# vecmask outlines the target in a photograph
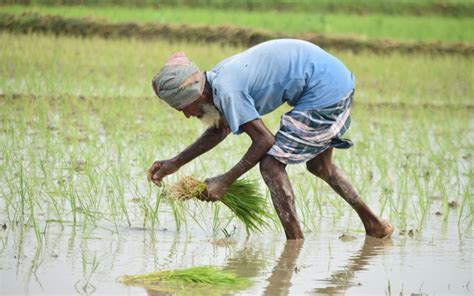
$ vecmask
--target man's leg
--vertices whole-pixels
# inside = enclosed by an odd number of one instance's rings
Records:
[[[307,169],[313,174],[322,179],[332,187],[341,197],[345,199],[358,214],[362,221],[367,234],[368,235],[380,238],[388,236],[393,232],[394,228],[389,222],[381,219],[374,214],[361,198],[353,186],[341,170],[332,163],[332,154],[333,148],[330,148],[325,151],[314,158],[307,162]]]
[[[283,226],[287,239],[302,239],[304,238],[298,219],[295,204],[295,196],[285,168],[286,165],[280,162],[271,156],[267,154],[260,162],[260,170],[265,182],[269,188],[274,206],[277,213]]]

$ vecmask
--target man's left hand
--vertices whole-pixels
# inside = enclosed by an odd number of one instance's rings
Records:
[[[200,198],[201,200],[209,202],[213,202],[221,200],[231,183],[225,175],[221,175],[216,177],[206,179],[205,182],[207,184],[207,188],[202,194]]]

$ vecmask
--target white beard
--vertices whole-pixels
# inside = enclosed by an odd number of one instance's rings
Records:
[[[221,118],[221,114],[219,112],[216,107],[210,104],[205,104],[201,107],[204,112],[203,116],[199,118],[200,120],[205,126],[210,127],[214,127],[214,126],[218,127],[220,118]]]

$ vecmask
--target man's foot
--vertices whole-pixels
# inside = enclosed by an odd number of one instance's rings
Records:
[[[381,220],[379,225],[374,225],[372,229],[368,230],[366,228],[366,234],[373,237],[378,238],[389,238],[394,231],[394,226],[389,222],[385,220]]]

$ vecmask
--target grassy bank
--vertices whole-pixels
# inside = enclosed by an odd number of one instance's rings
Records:
[[[465,29],[474,26],[474,20],[470,18],[464,18],[429,16],[424,17],[396,15],[391,16],[383,15],[370,15],[362,16],[347,14],[332,14],[309,12],[284,12],[270,11],[250,12],[242,10],[223,10],[192,8],[165,8],[157,10],[152,8],[108,7],[68,6],[22,6],[15,5],[0,7],[0,12],[19,14],[26,12],[34,12],[42,14],[50,14],[76,18],[89,17],[103,19],[112,22],[136,22],[141,23],[150,22],[164,24],[228,25],[256,29],[256,28],[291,34],[308,32],[323,33],[330,35],[347,35],[368,38],[400,40],[409,41],[474,42],[474,31]]]
[[[403,1],[349,0],[335,2],[330,0],[301,0],[297,1],[283,0],[237,0],[180,0],[176,1],[168,0],[141,0],[137,1],[131,0],[26,0],[0,0],[0,4],[48,5],[73,5],[96,6],[113,6],[140,7],[153,7],[157,8],[181,6],[188,7],[210,7],[220,9],[239,9],[251,11],[255,10],[300,11],[310,11],[322,13],[332,13],[369,14],[377,13],[398,15],[402,14],[407,15],[427,15],[474,16],[474,6],[471,2],[462,0],[446,0],[442,1],[434,0]]]
[[[306,40],[327,49],[336,50],[348,50],[355,53],[363,51],[368,51],[379,54],[401,53],[407,54],[458,55],[469,57],[474,55],[474,45],[470,43],[421,42],[369,39],[347,36],[334,36],[314,33],[292,34],[274,32],[255,29],[227,26],[189,25],[184,24],[180,25],[151,23],[142,24],[136,23],[112,23],[102,20],[87,18],[66,18],[56,15],[42,15],[34,13],[27,13],[19,15],[0,13],[0,30],[15,33],[47,33],[57,35],[88,37],[98,36],[106,39],[133,38],[145,40],[165,39],[171,42],[182,41],[197,43],[216,43],[237,46],[249,47],[268,40],[283,38],[293,38]]]

